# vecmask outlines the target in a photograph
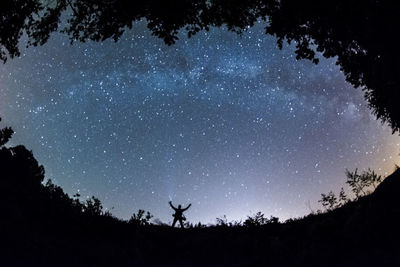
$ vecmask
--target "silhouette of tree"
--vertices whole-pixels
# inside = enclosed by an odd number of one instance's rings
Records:
[[[363,196],[371,194],[382,181],[383,177],[379,175],[374,171],[370,169],[359,174],[356,168],[355,171],[351,172],[347,169],[345,173],[347,178],[346,182],[350,187],[351,191],[355,194],[355,199],[352,199],[347,196],[343,187],[341,189],[338,198],[332,190],[328,194],[321,193],[321,199],[317,202],[321,203],[325,210],[329,211],[340,207],[347,203],[347,202],[356,200]]]
[[[0,148],[1,148],[9,141],[12,136],[14,132],[13,131],[10,127],[6,127],[2,129],[0,129]],[[1,119],[0,117],[0,121],[1,123]]]
[[[346,183],[350,186],[353,193],[355,194],[356,198],[370,194],[382,180],[382,176],[375,173],[373,170],[369,169],[360,174],[358,173],[358,169],[355,169],[354,173],[347,170],[346,169],[346,174],[347,178]]]
[[[317,62],[313,48],[320,52],[326,57],[336,57],[337,61],[345,75],[347,80],[356,87],[360,87],[364,90],[366,98],[375,115],[384,121],[389,123],[394,131],[398,131],[400,126],[400,114],[397,102],[399,94],[399,78],[397,74],[399,70],[398,64],[399,56],[397,44],[393,40],[398,28],[398,10],[396,1],[380,1],[376,0],[366,1],[321,1],[309,0],[303,1],[285,0],[280,2],[280,7],[272,12],[269,18],[271,24],[267,29],[267,33],[277,36],[281,46],[284,40],[295,41],[297,49],[297,58],[306,58]]]
[[[225,214],[221,217],[217,217],[216,220],[216,226],[229,227],[238,227],[242,225],[242,222],[237,220],[229,221],[228,220]],[[200,227],[202,226],[200,222],[199,223],[196,227]]]
[[[343,187],[342,187],[339,193],[339,197],[338,202],[340,203],[340,207],[341,206],[348,202],[349,200],[346,193],[345,192]]]
[[[16,216],[29,218],[33,221],[39,221],[43,220],[48,221],[58,221],[69,220],[76,215],[81,217],[85,215],[94,216],[107,215],[109,218],[111,214],[103,212],[103,208],[100,200],[94,196],[88,199],[84,202],[78,201],[79,194],[75,195],[75,199],[70,198],[61,187],[56,185],[49,178],[44,184],[45,172],[44,167],[37,162],[33,155],[32,151],[27,150],[24,146],[20,145],[12,147],[5,146],[13,134],[12,128],[7,127],[0,129],[0,210],[3,210],[7,216],[14,217]]]
[[[43,166],[39,165],[31,152],[21,145],[10,147],[6,146],[13,133],[12,128],[2,128],[0,131],[0,209],[2,213],[2,218],[6,218],[12,221],[22,221],[29,216],[34,220],[35,213],[43,210],[40,204],[42,191],[42,182],[44,178],[44,170]]]
[[[325,209],[328,210],[332,210],[338,207],[338,201],[336,196],[331,190],[328,194],[321,193],[321,199],[317,202],[320,202]]]
[[[216,218],[216,225],[218,226],[222,226],[224,227],[229,226],[229,223],[226,216],[227,215],[223,215],[221,218],[219,217]]]
[[[268,219],[266,223],[269,224],[279,224],[280,222],[279,223],[279,218],[271,215],[270,218],[271,219]]]
[[[264,217],[264,214],[261,212],[257,212],[256,214],[252,216],[248,216],[248,218],[244,221],[243,225],[249,227],[258,226],[268,224],[278,224],[279,222],[279,218],[277,217],[271,216],[270,219]]]
[[[329,1],[307,0],[302,1],[292,0],[204,0],[196,1],[184,0],[168,1],[154,0],[140,1],[112,0],[108,1],[94,0],[58,0],[50,1],[28,0],[7,0],[0,11],[0,59],[6,61],[8,52],[10,58],[19,55],[18,41],[23,31],[27,32],[30,45],[44,44],[52,32],[59,30],[69,35],[72,42],[89,40],[102,41],[111,38],[117,41],[126,29],[132,29],[134,21],[145,20],[152,34],[163,39],[169,46],[176,41],[179,31],[186,31],[188,38],[201,30],[207,30],[211,27],[225,27],[230,31],[241,33],[257,21],[264,21],[266,25],[266,33],[277,37],[278,46],[282,48],[284,41],[296,43],[296,58],[301,59],[308,59],[318,64],[317,52],[328,58],[335,57],[348,81],[356,87],[361,87],[376,117],[392,126],[393,132],[400,130],[400,106],[396,103],[400,95],[399,59],[398,46],[393,37],[397,36],[398,22],[398,5],[396,1],[386,1],[370,0],[366,1],[348,0]],[[58,29],[62,15],[67,18],[62,29]]]
[[[93,196],[91,198],[87,199],[85,203],[84,204],[83,210],[86,214],[94,216],[99,216],[103,214],[103,207],[100,200],[97,198]]]
[[[243,222],[244,226],[258,226],[263,225],[267,223],[268,219],[264,217],[264,214],[260,212],[257,212],[256,214],[252,216],[248,216],[248,218]]]
[[[1,197],[9,198],[17,195],[22,197],[22,199],[30,199],[34,195],[39,193],[44,176],[44,167],[38,164],[31,151],[27,150],[24,146],[20,145],[13,147],[7,147],[5,146],[10,139],[13,133],[12,129],[7,127],[0,130],[0,181],[1,185],[0,187]]]
[[[149,225],[151,224],[150,221],[153,216],[148,210],[146,214],[145,210],[139,209],[136,215],[135,212],[131,217],[128,222],[131,224],[143,226],[144,225]]]
[[[0,58],[4,63],[9,56],[10,58],[21,55],[18,47],[20,37],[22,36],[23,32],[31,28],[29,26],[44,8],[43,1],[35,0],[5,0],[1,2],[0,17]]]

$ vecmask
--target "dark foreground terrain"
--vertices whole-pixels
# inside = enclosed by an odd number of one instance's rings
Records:
[[[94,197],[83,202],[79,200],[79,196],[70,197],[59,187],[48,181],[44,183],[44,168],[38,164],[32,153],[23,146],[7,147],[6,144],[12,136],[12,129],[4,128],[0,130],[0,266],[137,266],[144,265],[199,266],[210,265],[225,266],[242,265],[296,266],[400,266],[400,208],[399,204],[400,190],[400,168],[381,183],[372,194],[362,197],[355,201],[351,201],[338,208],[326,213],[308,215],[304,218],[280,223],[272,218],[267,223],[260,225],[254,223],[238,225],[222,224],[215,226],[179,229],[161,225],[150,225],[145,217],[138,216],[128,221],[119,220],[103,210],[100,201]]]
[[[400,266],[399,218],[400,210],[398,198],[400,190],[400,170],[398,170],[380,184],[374,193],[328,213],[308,216],[302,219],[282,224],[269,224],[257,227],[236,227],[220,226],[200,228],[175,229],[165,226],[139,226],[122,221],[106,215],[98,215],[79,212],[68,206],[67,199],[61,200],[54,197],[59,195],[40,192],[42,200],[32,196],[31,202],[25,202],[27,196],[21,196],[19,200],[9,196],[8,203],[2,203],[2,213],[0,227],[1,243],[0,266],[124,266],[147,265],[225,265],[320,266]]]

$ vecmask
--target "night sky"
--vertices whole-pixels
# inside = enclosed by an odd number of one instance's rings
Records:
[[[283,50],[279,50],[273,37],[265,35],[262,25],[257,25],[240,36],[222,29],[213,29],[209,32],[202,32],[190,39],[183,36],[174,46],[167,46],[148,31],[143,23],[138,23],[134,30],[126,32],[117,44],[112,41],[69,44],[66,35],[54,34],[48,43],[42,47],[22,49],[23,56],[0,65],[0,115],[3,119],[2,126],[11,126],[16,132],[10,145],[24,144],[46,168],[46,175],[71,195],[79,192],[82,199],[95,194],[115,216],[126,219],[140,208],[149,211],[164,222],[171,221],[172,210],[167,206],[170,199],[174,204],[193,205],[185,214],[190,222],[215,223],[215,218],[225,214],[229,220],[242,219],[258,211],[284,219],[302,216],[320,207],[317,202],[321,194],[345,186],[345,170],[372,168],[381,174],[390,173],[399,159],[400,140],[398,134],[392,135],[390,128],[377,121],[368,108],[360,89],[354,89],[345,79],[334,59],[322,59],[317,66],[307,60],[296,61],[293,46],[285,46]]]

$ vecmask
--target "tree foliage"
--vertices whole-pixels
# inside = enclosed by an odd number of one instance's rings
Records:
[[[242,225],[242,222],[240,221],[235,220],[229,221],[228,220],[226,215],[221,216],[223,217],[217,217],[216,220],[216,226],[229,227],[238,227]],[[200,225],[200,222],[199,223]]]
[[[14,132],[13,131],[10,127],[6,127],[2,129],[0,129],[0,149],[9,141],[12,136]],[[0,117],[0,121],[1,123],[1,119]]]
[[[132,215],[128,222],[131,224],[137,225],[140,226],[149,225],[151,224],[150,221],[153,216],[149,211],[145,212],[144,210],[140,209],[139,209],[137,213]]]
[[[33,20],[43,8],[39,0],[5,0],[1,2],[0,17],[0,60],[5,62],[8,56],[12,58],[21,54],[18,47],[20,37],[22,36],[23,32],[28,29],[28,24],[33,21]]]
[[[54,31],[64,32],[71,38],[71,42],[92,40],[103,41],[110,38],[117,41],[126,29],[132,29],[136,21],[145,20],[150,31],[171,46],[178,38],[178,33],[183,30],[189,37],[202,30],[207,30],[211,27],[224,27],[239,34],[258,21],[264,21],[266,33],[277,37],[278,46],[282,48],[284,42],[294,42],[296,46],[296,55],[298,59],[308,59],[318,64],[317,52],[328,58],[334,57],[350,83],[356,87],[361,87],[376,117],[392,126],[393,132],[400,130],[400,110],[397,101],[400,96],[400,80],[398,63],[400,58],[397,42],[394,41],[398,31],[398,5],[396,1],[360,0],[330,0],[326,1],[310,0],[204,0],[195,1],[185,0],[170,1],[153,0],[141,1],[111,0],[107,1],[97,0],[6,0],[0,12],[0,59],[4,61],[9,57],[19,56],[18,42],[23,32],[27,33],[29,45],[40,45],[45,43]],[[60,27],[61,18],[67,19]]]
[[[84,203],[83,207],[83,211],[88,214],[94,216],[98,216],[103,214],[103,207],[100,200],[97,198],[93,196],[91,198],[87,199]]]
[[[369,169],[358,174],[358,169],[352,172],[347,169],[345,173],[347,178],[346,181],[354,195],[354,199],[347,196],[343,187],[341,189],[337,197],[333,191],[328,192],[327,194],[323,193],[321,195],[321,199],[317,201],[328,211],[338,208],[350,201],[356,200],[363,196],[371,194],[382,181],[383,177],[379,175],[374,171],[369,168]]]
[[[27,150],[24,146],[21,145],[13,147],[7,147],[5,146],[10,139],[13,133],[11,128],[5,127],[7,128],[0,129],[0,197],[9,198],[16,194],[21,195],[28,199],[39,192],[41,188],[41,184],[44,178],[44,167],[38,164],[38,163],[34,157],[32,151]]]
[[[279,218],[277,217],[271,216],[270,219],[264,217],[264,215],[262,212],[258,212],[252,216],[248,216],[246,220],[244,221],[243,225],[248,227],[259,226],[269,224],[278,224],[279,222]]]
[[[32,220],[42,220],[44,216],[48,216],[53,220],[61,220],[75,216],[94,216],[107,215],[103,211],[103,207],[100,200],[94,196],[82,202],[78,199],[79,195],[75,195],[75,199],[71,198],[64,192],[62,188],[56,185],[49,179],[44,184],[45,172],[44,167],[37,162],[32,152],[21,145],[8,147],[6,145],[13,133],[10,127],[0,128],[0,204],[6,216],[12,217],[16,214],[27,216],[29,215]]]
[[[349,200],[345,192],[343,187],[342,187],[339,193],[339,194],[338,198],[333,191],[330,191],[330,192],[326,194],[322,193],[321,195],[321,199],[317,202],[320,202],[325,209],[329,211],[340,207],[347,203]]]
[[[354,173],[347,170],[346,171],[346,175],[347,179],[346,182],[350,187],[353,193],[355,194],[356,198],[370,194],[382,180],[382,176],[377,174],[374,170],[369,169],[365,171],[360,174],[358,173],[358,169],[355,169]]]
[[[337,198],[335,194],[331,191],[327,194],[322,193],[321,196],[321,200],[319,200],[319,201],[325,209],[330,210],[332,210],[337,207]]]

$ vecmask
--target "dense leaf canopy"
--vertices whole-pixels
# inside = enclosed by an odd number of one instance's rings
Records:
[[[400,80],[399,55],[396,39],[400,10],[396,1],[364,0],[329,0],[325,1],[311,0],[200,0],[196,1],[186,0],[149,0],[145,1],[131,0],[54,0],[50,1],[28,0],[6,0],[0,13],[0,58],[4,61],[9,57],[19,56],[18,41],[23,32],[27,32],[30,45],[44,44],[52,32],[61,31],[69,35],[72,41],[84,41],[88,40],[101,41],[111,38],[117,41],[126,29],[134,28],[134,22],[145,19],[149,30],[156,36],[163,39],[168,46],[175,42],[179,31],[186,31],[189,37],[202,30],[207,30],[211,27],[225,26],[228,30],[240,33],[258,21],[264,21],[266,33],[277,37],[277,42],[281,49],[284,41],[295,42],[297,48],[296,53],[298,59],[309,59],[318,64],[317,51],[325,57],[335,57],[348,81],[356,87],[361,87],[376,117],[392,126],[393,132],[400,131],[400,108],[397,102],[400,96],[399,85]],[[64,16],[67,22],[59,23]]]

